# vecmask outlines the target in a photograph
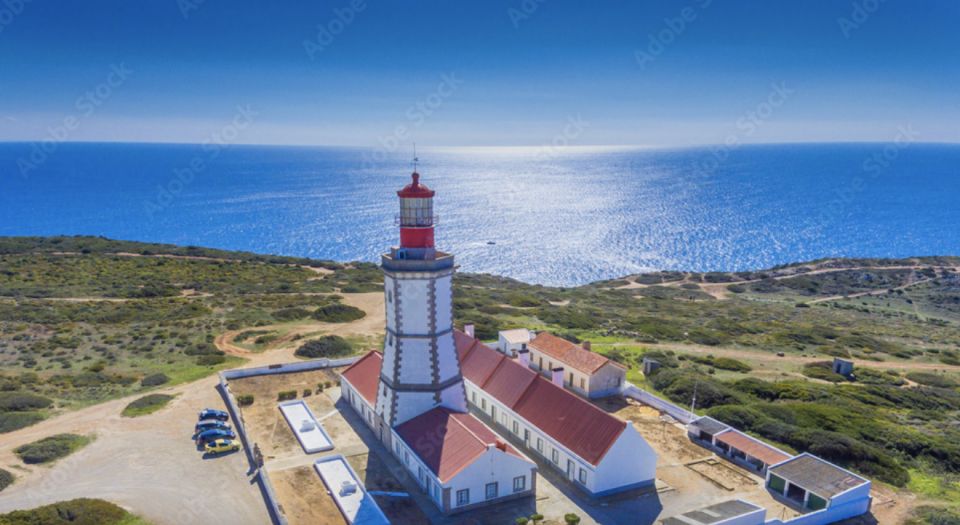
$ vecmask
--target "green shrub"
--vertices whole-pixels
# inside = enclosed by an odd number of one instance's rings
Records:
[[[127,417],[136,417],[149,414],[158,411],[167,405],[174,397],[173,395],[159,394],[151,394],[133,401],[126,406],[120,415]]]
[[[34,424],[45,419],[43,414],[35,412],[0,412],[0,433],[6,433],[21,429]]]
[[[847,378],[837,373],[833,372],[832,363],[828,361],[819,361],[805,364],[802,370],[803,375],[811,378],[823,380],[835,383],[846,382]]]
[[[958,386],[957,382],[950,378],[945,376],[929,372],[911,372],[906,375],[907,379],[922,385],[943,388],[953,388]]]
[[[149,387],[158,386],[169,382],[169,378],[166,374],[162,373],[156,373],[144,377],[141,381],[141,386],[145,387]]]
[[[50,399],[42,396],[29,393],[9,392],[0,392],[0,412],[14,412],[31,411],[50,407],[54,402]]]
[[[60,502],[28,510],[20,510],[0,515],[0,524],[5,525],[117,525],[138,523],[137,518],[121,508],[107,501],[83,498]]]
[[[290,308],[284,308],[273,312],[272,316],[279,321],[291,321],[303,319],[310,317],[311,313],[305,309],[297,307],[292,307]]]
[[[564,515],[564,520],[567,525],[577,525],[580,523],[581,519],[577,514],[573,513],[568,513]]]
[[[5,488],[9,486],[13,483],[15,478],[9,471],[0,468],[0,491],[4,490]]]
[[[960,511],[947,508],[924,505],[914,509],[909,520],[906,523],[906,525],[960,525]]]
[[[346,340],[341,337],[333,335],[327,335],[316,339],[308,341],[302,345],[295,351],[295,355],[299,357],[312,359],[321,358],[331,358],[347,356],[353,353],[352,345]]]
[[[224,355],[202,355],[197,357],[196,363],[200,366],[212,366],[224,363],[226,359]]]
[[[38,464],[47,463],[67,456],[90,442],[90,438],[74,434],[58,434],[15,448],[14,452],[25,464]]]
[[[515,523],[518,525],[525,525],[529,522],[529,518],[525,517],[520,517],[515,519]]]
[[[252,394],[243,394],[237,396],[237,403],[241,406],[248,406],[252,405],[255,399]]]
[[[354,321],[365,317],[365,312],[358,308],[351,306],[338,303],[331,303],[333,304],[324,305],[317,308],[312,315],[314,319],[324,322],[333,323],[341,323]]]
[[[278,400],[283,401],[292,400],[297,398],[297,390],[291,390],[289,391],[283,391],[278,393]]]

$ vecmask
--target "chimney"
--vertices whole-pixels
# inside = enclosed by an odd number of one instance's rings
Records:
[[[529,350],[525,348],[518,351],[519,360],[524,366],[529,367]]]
[[[501,440],[497,440],[496,443],[496,448],[504,452],[508,451],[507,450],[507,446],[505,442]]]
[[[564,387],[564,367],[557,367],[552,369],[552,382],[556,385],[560,387]]]
[[[473,324],[465,324],[464,327],[464,332],[470,337],[475,337],[475,325]]]
[[[582,348],[588,351],[591,351],[591,345],[590,341],[583,341],[582,344]]]

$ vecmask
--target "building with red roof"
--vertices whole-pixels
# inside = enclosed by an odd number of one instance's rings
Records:
[[[549,377],[562,381],[565,387],[585,397],[594,399],[619,394],[626,380],[626,367],[591,350],[588,342],[578,345],[567,340],[546,332],[540,332],[525,346],[530,354],[520,353],[521,359],[534,369]]]
[[[588,401],[547,379],[517,360],[510,358],[462,331],[455,331],[454,336],[466,388],[468,402],[473,410],[492,422],[495,428],[512,436],[530,454],[542,458],[544,462],[562,472],[569,481],[594,496],[602,496],[634,488],[654,485],[657,454],[631,424],[605,412]]]

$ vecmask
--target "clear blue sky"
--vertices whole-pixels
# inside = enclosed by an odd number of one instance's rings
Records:
[[[351,0],[252,3],[241,0],[26,0],[17,14],[0,13],[0,140],[39,140],[72,117],[65,140],[202,142],[237,118],[237,107],[250,107],[256,114],[229,139],[241,143],[350,145],[373,146],[386,139],[430,145],[542,145],[555,141],[586,145],[679,145],[720,143],[731,137],[743,142],[892,140],[899,126],[912,126],[919,140],[960,142],[960,6],[956,0],[771,0],[609,1],[517,0],[501,2],[421,1],[350,4]],[[121,65],[132,71],[125,79],[110,75],[112,67]],[[318,41],[318,26],[329,32]]]

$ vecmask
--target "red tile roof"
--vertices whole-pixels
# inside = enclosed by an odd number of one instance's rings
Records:
[[[437,407],[397,426],[396,432],[434,474],[443,482],[447,482],[462,470],[471,464],[492,446],[498,447],[505,452],[523,458],[520,453],[502,440],[479,420],[470,414],[454,412],[446,408]]]
[[[540,332],[527,346],[549,355],[565,364],[588,374],[592,374],[608,363],[618,364],[601,355],[586,349],[569,341],[546,332]]]
[[[460,358],[463,376],[583,459],[596,466],[626,427],[626,422],[607,413],[569,391],[557,386],[520,363],[504,356],[495,350],[460,332],[456,332],[455,339]],[[492,362],[497,364],[491,371]]]
[[[367,400],[370,405],[375,405],[379,381],[380,372],[382,365],[383,357],[378,351],[371,351],[342,372],[341,376],[351,384],[363,398]]]
[[[722,442],[764,462],[766,465],[773,465],[791,458],[791,456],[778,450],[773,447],[751,437],[734,430],[730,430],[717,435],[716,441]]]

